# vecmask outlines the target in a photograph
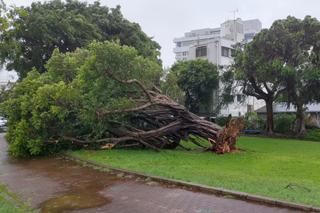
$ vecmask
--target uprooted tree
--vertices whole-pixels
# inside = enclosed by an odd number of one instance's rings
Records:
[[[224,130],[214,123],[207,121],[188,111],[181,105],[164,95],[157,88],[161,74],[161,67],[154,61],[138,56],[137,51],[133,48],[107,42],[101,43],[95,42],[85,49],[79,49],[72,53],[61,53],[54,51],[53,55],[46,65],[48,72],[41,74],[35,70],[31,71],[25,79],[15,85],[5,96],[5,100],[1,105],[2,112],[8,119],[8,130],[7,137],[11,154],[18,156],[38,155],[74,147],[101,148],[124,147],[146,147],[157,150],[164,148],[175,148],[180,145],[181,139],[188,139],[197,145],[202,146],[195,137],[200,137],[208,140],[208,144],[212,144],[208,149],[218,153],[230,152],[236,149],[235,144],[241,124],[240,120],[232,120],[229,126]]]

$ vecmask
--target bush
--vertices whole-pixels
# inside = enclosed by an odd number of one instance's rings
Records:
[[[291,133],[293,129],[295,120],[295,115],[293,114],[282,114],[275,116],[274,123],[274,128],[275,132],[282,133],[284,134]]]
[[[245,116],[245,129],[252,129],[259,130],[263,130],[265,126],[265,123],[262,118],[260,118],[256,112],[247,112]]]
[[[309,140],[315,141],[319,141],[320,143],[320,129],[317,129],[316,128],[308,130],[306,134],[304,139]]]

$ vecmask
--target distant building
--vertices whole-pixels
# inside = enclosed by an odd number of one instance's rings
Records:
[[[9,86],[13,83],[17,81],[18,77],[17,73],[14,71],[9,71],[2,69],[0,69],[0,90],[5,88],[9,88],[7,87]]]
[[[195,30],[185,33],[183,37],[173,39],[175,45],[174,52],[176,61],[182,61],[193,60],[197,58],[201,58],[206,59],[219,67],[220,73],[233,63],[233,45],[240,42],[247,42],[251,41],[255,34],[261,31],[261,22],[257,19],[243,21],[239,19],[226,21],[217,28],[208,28]],[[252,111],[262,106],[263,102],[257,100],[253,97],[249,97],[243,100],[239,90],[235,97],[234,103],[229,105],[221,110],[219,116],[226,116],[230,114],[234,116],[242,116],[248,111]],[[213,96],[212,113],[217,106],[217,99],[219,95],[217,91],[213,91]]]
[[[260,32],[262,28],[262,24],[259,19],[251,19],[253,20],[249,20],[243,21],[244,25],[244,41],[246,42],[250,42],[256,34]]]

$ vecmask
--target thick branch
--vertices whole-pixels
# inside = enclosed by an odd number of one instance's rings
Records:
[[[112,114],[124,113],[128,113],[133,112],[140,111],[156,104],[151,103],[147,103],[145,104],[137,107],[126,109],[122,109],[110,111],[102,111],[104,112],[97,111],[96,113],[98,117],[104,116]]]
[[[113,74],[110,70],[106,70],[106,74],[113,79],[119,82],[119,83],[126,84],[136,84],[140,87],[147,97],[150,102],[152,102],[152,98],[151,94],[150,94],[145,86],[139,81],[135,79],[123,80],[120,79],[113,75]]]

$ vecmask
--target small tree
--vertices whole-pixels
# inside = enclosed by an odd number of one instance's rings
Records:
[[[212,112],[213,96],[213,91],[218,90],[219,86],[219,74],[217,68],[217,66],[207,61],[208,60],[197,59],[197,60],[178,62],[172,66],[171,70],[178,78],[177,82],[180,88],[184,91],[185,95],[185,105],[191,112],[198,113],[201,111]]]

